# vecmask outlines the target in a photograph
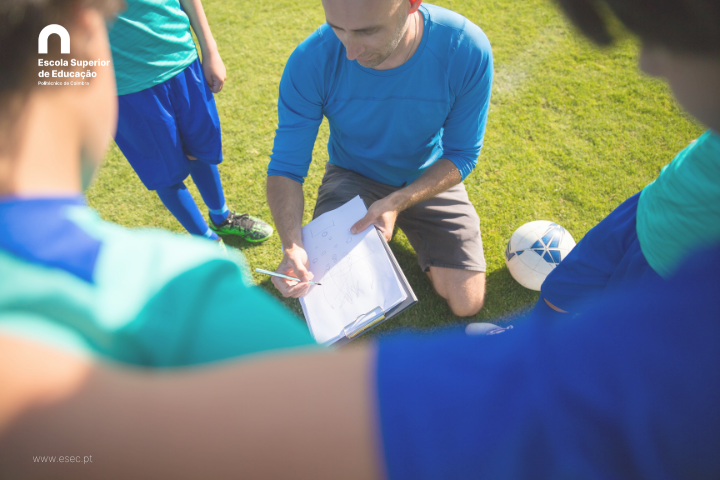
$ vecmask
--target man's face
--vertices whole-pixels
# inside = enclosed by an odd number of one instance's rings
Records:
[[[650,75],[664,78],[669,84],[676,98],[685,110],[716,132],[720,132],[720,56],[703,56],[673,52],[660,46],[652,46],[644,45],[641,51],[639,63],[642,70]]]
[[[323,0],[323,4],[327,22],[345,47],[348,60],[357,60],[363,67],[374,68],[383,63],[396,49],[405,32],[409,5],[407,0]]]

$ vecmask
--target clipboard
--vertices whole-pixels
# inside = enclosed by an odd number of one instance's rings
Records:
[[[359,316],[354,322],[345,327],[342,334],[322,344],[322,345],[339,347],[357,338],[376,326],[399,314],[409,308],[415,305],[418,301],[416,296],[383,235],[377,227],[374,228],[382,243],[394,269],[407,296],[405,300],[392,308],[386,312],[379,306],[363,315]]]
[[[359,195],[342,205],[317,217],[302,228],[303,243],[308,254],[309,268],[320,284],[312,286],[308,293],[299,300],[309,328],[316,342],[323,345],[341,345],[358,337],[375,326],[397,315],[417,302],[417,298],[383,236],[374,225],[354,234],[350,228],[367,213],[367,208]]]

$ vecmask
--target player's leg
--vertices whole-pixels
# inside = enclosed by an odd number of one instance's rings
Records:
[[[636,213],[640,193],[626,200],[597,225],[593,227],[567,256],[548,276],[543,283],[540,297],[533,311],[534,315],[546,318],[568,318],[567,314],[577,312],[583,304],[600,297],[615,289],[626,287],[647,278],[658,278],[657,274],[649,265],[643,254],[637,235],[636,224]]]
[[[229,209],[226,203],[217,165],[206,163],[190,157],[194,161],[190,161],[191,175],[208,209],[209,219],[209,228],[218,235],[234,235],[239,236],[251,242],[261,242],[272,236],[273,230],[270,225],[258,218],[245,214],[239,214]]]
[[[190,234],[201,236],[216,241],[219,237],[210,229],[192,196],[183,182],[168,187],[156,188],[156,192],[165,206],[175,217]]]
[[[195,161],[198,159],[189,156],[190,162],[191,175],[209,211],[209,218],[216,224],[221,224],[226,220],[230,212],[225,200],[224,193],[217,166]]]
[[[116,136],[116,143],[148,190],[155,190],[163,203],[189,233],[213,239],[219,239],[209,228],[195,202],[183,182],[190,172],[189,161],[177,139],[179,135],[175,112],[170,97],[173,79],[167,81],[144,90],[118,97],[118,124]]]
[[[273,234],[273,228],[261,219],[246,214],[239,214],[229,209],[226,203],[222,184],[217,166],[223,160],[220,122],[214,98],[205,80],[200,62],[197,60],[175,77],[172,100],[177,114],[180,136],[184,152],[190,160],[190,173],[209,210],[209,228],[219,235],[234,235],[239,236],[250,242],[262,242]]]
[[[485,273],[481,272],[441,267],[430,266],[427,275],[431,280],[437,293],[447,301],[448,305],[455,315],[462,317],[474,316],[483,307],[485,292]]]
[[[405,233],[418,255],[418,261],[423,271],[427,273],[437,293],[445,299],[453,312],[459,316],[473,316],[483,307],[485,293],[485,263],[478,215],[470,202],[463,184],[460,184],[436,196],[407,209],[398,216],[397,224]]]

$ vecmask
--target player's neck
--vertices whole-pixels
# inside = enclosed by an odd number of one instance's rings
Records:
[[[406,24],[407,25],[406,32],[397,48],[384,62],[373,68],[376,70],[388,70],[399,67],[411,59],[417,50],[422,40],[424,28],[424,21],[422,13],[418,10],[407,17]]]
[[[71,108],[56,95],[42,95],[32,94],[24,106],[22,115],[15,127],[17,133],[12,137],[15,144],[5,157],[0,158],[0,196],[41,197],[75,195],[81,193],[80,154],[80,130],[75,110]]]

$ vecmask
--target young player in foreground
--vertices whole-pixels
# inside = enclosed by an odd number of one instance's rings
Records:
[[[534,310],[535,314],[550,318],[568,318],[568,313],[575,314],[587,302],[605,297],[637,283],[651,279],[669,278],[692,251],[720,242],[720,164],[720,135],[709,130],[675,157],[673,161],[662,170],[658,178],[638,193],[629,198],[592,229],[549,275],[542,284],[542,292]]]
[[[81,192],[102,159],[114,131],[117,112],[114,75],[111,67],[97,67],[89,86],[36,86],[38,68],[35,53],[39,31],[47,24],[58,23],[70,30],[73,57],[111,60],[103,12],[109,20],[120,2],[113,0],[53,0],[40,5],[31,1],[0,3],[0,40],[3,44],[0,60],[0,232],[0,331],[87,357],[98,357],[136,365],[159,367],[197,364],[275,348],[314,344],[305,325],[259,288],[252,286],[240,255],[228,258],[210,242],[157,230],[129,230],[101,220],[86,204]],[[54,44],[44,59],[63,58]]]
[[[0,335],[0,431],[1,473],[10,478],[58,478],[58,465],[33,463],[36,452],[93,456],[92,464],[62,465],[62,474],[74,478],[216,478],[291,479],[586,478],[718,478],[720,474],[720,368],[720,277],[720,244],[688,261],[666,282],[652,282],[601,304],[585,306],[584,322],[547,322],[529,319],[512,333],[491,337],[470,337],[459,331],[423,336],[401,336],[343,351],[293,354],[192,372],[154,373],[92,363],[8,334]],[[715,0],[668,0],[650,10],[642,0],[606,0],[601,11],[612,11],[642,39],[642,68],[668,79],[683,106],[714,131],[720,127],[720,10]],[[562,0],[562,4],[582,29],[606,41],[604,25],[593,4],[580,0]]]
[[[272,227],[260,219],[244,214],[240,215],[228,209],[217,165],[223,161],[220,122],[213,94],[222,90],[226,77],[226,71],[210,29],[200,0],[126,0],[127,8],[114,22],[109,33],[118,86],[119,113],[116,142],[146,187],[156,192],[166,207],[191,234],[217,240],[219,235],[237,235],[251,242],[265,241],[272,233]],[[209,210],[209,227],[184,182],[188,175],[192,177]],[[203,58],[200,62],[190,29],[191,24],[198,39]]]
[[[641,66],[646,72],[668,78],[681,103],[711,128],[677,155],[672,162],[664,167],[656,180],[625,201],[590,231],[543,282],[541,294],[533,313],[549,318],[567,318],[566,313],[576,314],[584,304],[650,279],[669,278],[693,250],[710,246],[720,241],[720,130],[706,119],[718,99],[710,86],[702,82],[713,82],[711,74],[695,76],[694,59],[719,55],[717,42],[720,28],[715,27],[714,32],[675,32],[670,25],[655,25],[630,10],[621,15],[628,15],[624,20],[646,40],[646,54],[640,57]],[[596,28],[599,24],[587,19],[587,5],[578,1],[570,11],[581,22],[588,22],[587,33],[600,43],[608,43],[607,34]],[[693,4],[689,2],[662,8],[678,13],[684,22],[692,16]],[[675,51],[683,52],[681,58],[668,60],[664,53],[658,53],[649,48],[671,42]],[[711,19],[720,4],[703,4],[698,11],[708,11]],[[664,67],[668,61],[673,62],[669,68]]]

